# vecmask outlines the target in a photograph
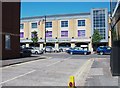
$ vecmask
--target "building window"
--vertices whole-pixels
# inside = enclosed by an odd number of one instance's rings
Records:
[[[78,37],[85,37],[85,30],[78,30]]]
[[[46,28],[52,28],[52,22],[46,22]]]
[[[37,28],[37,23],[31,23],[32,27],[33,28]]]
[[[8,34],[6,35],[5,36],[5,49],[10,49],[10,35]]]
[[[52,37],[52,31],[47,31],[46,33],[46,37]]]
[[[61,31],[61,37],[68,37],[68,31]]]
[[[85,26],[85,20],[78,20],[78,26]]]
[[[68,21],[61,21],[61,27],[68,27]]]
[[[24,29],[24,24],[20,24],[20,29]]]
[[[20,38],[23,38],[24,36],[24,32],[20,32]]]

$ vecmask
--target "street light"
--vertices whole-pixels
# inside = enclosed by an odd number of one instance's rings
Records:
[[[46,15],[44,20],[45,22],[45,54],[46,52]]]

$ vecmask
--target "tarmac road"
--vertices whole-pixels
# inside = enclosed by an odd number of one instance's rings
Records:
[[[92,58],[109,58],[109,55],[102,55],[104,56],[92,54],[93,55],[70,55],[66,53],[47,53],[42,55],[47,57],[47,59],[42,59],[28,62],[14,65],[5,67],[2,68],[2,82],[0,84],[4,86],[68,86],[69,77],[72,76],[70,75],[76,76],[76,75],[80,70],[82,73],[82,70],[81,70],[88,61]]]

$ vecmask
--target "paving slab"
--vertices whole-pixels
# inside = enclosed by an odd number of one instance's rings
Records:
[[[118,85],[118,76],[112,76],[110,69],[110,59],[108,58],[95,58],[91,68],[89,72],[88,77],[86,79],[85,86],[90,86],[88,87],[93,86],[101,86],[102,88],[110,86],[108,87],[117,87]]]

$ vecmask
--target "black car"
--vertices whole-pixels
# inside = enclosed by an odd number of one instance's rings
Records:
[[[27,49],[20,47],[20,57],[27,57],[31,56],[31,51]]]

